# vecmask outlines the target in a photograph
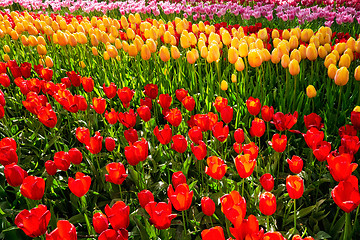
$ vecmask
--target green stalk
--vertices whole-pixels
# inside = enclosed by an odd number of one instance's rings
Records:
[[[270,230],[270,226],[269,221],[270,216],[268,214],[267,219],[267,232],[271,231]]]
[[[185,214],[184,212],[186,211],[182,211],[182,215],[184,228],[184,237],[186,237],[186,231],[187,233],[186,228]]]
[[[296,199],[294,199],[294,235],[296,231]]]
[[[350,213],[345,213],[345,223],[344,238],[342,239],[346,240],[350,239],[351,227],[351,222]]]

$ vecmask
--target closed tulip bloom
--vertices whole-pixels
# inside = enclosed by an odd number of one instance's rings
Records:
[[[352,125],[356,128],[354,129],[360,129],[360,112],[356,111],[353,110],[351,113],[351,121]]]
[[[92,78],[90,77],[82,77],[81,80],[82,85],[85,91],[88,92],[92,92],[94,88],[94,82]]]
[[[298,199],[303,195],[304,191],[304,183],[302,178],[297,175],[291,176],[293,175],[289,175],[286,179],[286,186],[288,194],[291,199]]]
[[[265,191],[271,192],[274,187],[274,180],[273,176],[269,173],[267,173],[263,175],[260,178],[260,182]]]
[[[66,73],[71,83],[74,87],[79,87],[81,84],[81,76],[77,73],[75,71],[71,71]]]
[[[32,238],[35,238],[45,234],[48,225],[51,217],[51,213],[50,212],[45,205],[40,204],[36,207],[30,210],[30,211],[26,209],[22,210],[15,218],[15,225],[21,229],[22,230],[23,230],[26,235]]]
[[[256,165],[256,159],[252,159],[250,158],[250,154],[245,154],[243,155],[238,155],[235,159],[235,163],[236,169],[238,173],[241,178],[245,178],[249,177],[252,173]]]
[[[140,106],[148,106],[151,111],[152,108],[152,100],[150,98],[146,97],[144,99],[140,99]]]
[[[284,152],[286,148],[287,142],[287,136],[285,135],[280,136],[279,134],[274,134],[270,143],[270,141],[268,142],[270,146],[272,146],[275,151],[278,152]]]
[[[35,200],[39,200],[43,197],[45,189],[45,180],[39,177],[33,176],[29,176],[24,179],[22,184],[20,187],[20,191],[23,196],[30,199]]]
[[[224,142],[227,138],[229,134],[229,129],[228,125],[226,125],[224,126],[223,122],[218,122],[213,126],[212,130],[214,137],[221,142]]]
[[[303,166],[303,160],[299,157],[295,155],[290,159],[287,159],[287,161],[289,165],[290,171],[295,174],[299,174],[302,170]]]
[[[116,87],[115,83],[111,82],[109,86],[107,87],[106,87],[104,82],[103,86],[103,90],[106,96],[110,99],[114,98],[116,96],[117,92],[117,85]]]
[[[92,220],[94,229],[96,233],[100,234],[107,229],[108,229],[109,226],[107,225],[109,224],[108,221],[107,216],[101,212],[98,212],[94,214]]]
[[[82,127],[78,127],[76,130],[76,137],[78,140],[80,142],[84,144],[88,144],[90,141],[90,132],[88,128]]]
[[[172,137],[172,131],[169,125],[167,124],[166,124],[163,129],[164,130],[159,130],[158,126],[156,126],[153,132],[154,132],[154,134],[160,143],[164,145],[168,144],[171,141]]]
[[[6,73],[1,73],[0,76],[0,84],[5,87],[9,87],[10,85],[10,79]]]
[[[328,77],[332,79],[335,79],[336,74],[338,69],[337,68],[335,64],[330,64],[328,68],[327,74],[328,72]]]
[[[349,213],[355,209],[360,203],[360,196],[359,189],[358,180],[355,176],[351,175],[346,181],[342,181],[332,190],[331,194],[334,201],[342,210],[348,213]]]
[[[176,97],[181,103],[183,99],[187,96],[188,92],[188,91],[182,88],[183,89],[178,89],[175,91]]]
[[[222,91],[226,91],[228,88],[228,82],[224,80],[222,80],[220,86],[220,87]]]
[[[58,169],[63,171],[67,171],[69,169],[70,165],[70,157],[68,153],[63,151],[59,151],[61,152],[56,152],[54,155],[54,162],[57,168]]]
[[[111,137],[107,137],[105,140],[105,146],[107,150],[107,151],[112,152],[115,148],[116,144],[115,146],[115,140]]]
[[[229,106],[224,106],[226,107],[222,108],[221,112],[219,113],[221,113],[221,117],[223,121],[227,124],[229,124],[231,121],[233,117],[233,108]]]
[[[147,190],[143,190],[137,194],[139,201],[140,206],[143,208],[147,207],[146,206],[149,202],[153,202],[154,201],[154,197],[151,191]]]
[[[270,122],[272,119],[274,113],[274,109],[271,105],[271,107],[264,105],[261,109],[261,113],[262,119],[266,122]]]
[[[96,132],[94,137],[91,137],[89,142],[90,143],[86,144],[86,149],[90,151],[90,153],[94,154],[98,154],[101,150],[102,148],[102,144],[103,138],[100,134],[100,132]]]
[[[171,109],[166,113],[165,118],[172,126],[177,127],[179,126],[182,121],[182,116],[181,112],[178,108],[174,108],[172,109]]]
[[[172,102],[172,97],[168,94],[160,94],[159,98],[158,103],[162,108],[163,109],[169,109],[170,106]]]
[[[220,114],[222,110],[222,109],[226,107],[227,105],[228,107],[228,99],[224,98],[220,96],[219,96],[215,99],[215,103],[214,101],[213,105]]]
[[[54,161],[49,160],[45,162],[45,168],[47,173],[52,176],[56,174],[57,170],[56,166],[54,162]]]
[[[338,182],[343,181],[350,177],[353,172],[355,171],[358,166],[358,164],[354,163],[352,163],[352,156],[353,155],[344,153],[337,156],[336,157],[330,156],[327,159],[328,166],[327,167],[329,170],[331,175],[333,176],[334,180]]]
[[[103,114],[105,111],[106,105],[106,101],[105,99],[101,97],[97,98],[94,97],[92,101],[93,101],[93,103],[92,108],[99,114]]]
[[[254,142],[251,142],[248,144],[243,145],[242,149],[244,153],[244,154],[248,154],[250,155],[250,159],[256,159],[258,155],[259,149],[255,144]]]
[[[265,132],[266,128],[265,123],[262,119],[256,118],[252,121],[252,123],[249,131],[251,136],[262,137]]]
[[[108,183],[109,182],[119,185],[123,183],[127,176],[125,168],[123,164],[119,162],[113,162],[106,165],[106,170],[108,173],[109,174],[105,174],[105,179]]]
[[[187,141],[184,136],[180,135],[175,135],[172,137],[173,145],[172,143],[171,148],[177,152],[182,153],[184,153],[186,151],[187,147]]]
[[[105,116],[105,118],[110,125],[113,125],[117,123],[118,119],[118,113],[112,108],[110,112],[109,113],[106,109]]]
[[[203,138],[202,132],[200,127],[196,126],[195,126],[191,128],[188,133],[189,137],[195,144],[199,144],[200,140],[204,139]]]
[[[349,72],[347,68],[346,67],[342,67],[340,68],[336,71],[336,72],[334,80],[335,80],[335,84],[339,86],[343,86],[346,85],[349,79]]]
[[[210,216],[212,216],[214,214],[215,210],[215,204],[213,200],[208,197],[203,197],[201,200],[201,205],[202,211],[205,215]]]
[[[354,77],[356,81],[360,81],[360,66],[357,66],[354,72]]]
[[[118,114],[118,118],[121,124],[128,128],[133,128],[135,126],[136,122],[136,114],[133,109],[129,109],[129,111],[124,113],[120,112]]]
[[[148,84],[143,88],[145,89],[144,92],[145,95],[152,99],[156,99],[158,95],[158,86],[155,84]]]
[[[82,197],[83,196],[87,193],[90,188],[91,182],[91,178],[83,173],[79,172],[77,172],[74,179],[70,177],[69,177],[68,181],[68,185],[71,192],[78,197]]]
[[[195,102],[194,98],[190,96],[186,96],[182,101],[183,106],[189,111],[193,111],[193,110],[195,106]]]
[[[235,228],[238,228],[243,222],[244,218],[246,214],[246,203],[245,198],[240,195],[240,193],[234,190],[229,194],[223,195],[220,199],[222,212],[223,212],[228,220],[235,225]]]
[[[225,240],[224,232],[223,231],[222,227],[218,226],[215,226],[215,227],[208,229],[203,230],[201,233],[202,240]]]
[[[322,122],[322,118],[318,115],[316,113],[312,113],[308,115],[304,115],[304,123],[306,128],[309,129],[313,127],[317,128],[319,130],[324,127],[324,124]]]
[[[148,203],[145,207],[146,212],[150,215],[150,219],[149,220],[155,227],[156,228],[161,230],[169,228],[171,224],[171,220],[175,218],[178,215],[174,214],[171,214],[172,210],[172,206],[170,202],[166,203],[163,202],[157,203],[153,201]]]
[[[170,54],[169,50],[166,46],[162,46],[159,51],[159,54],[160,58],[163,62],[167,62],[170,58]]]
[[[243,143],[245,139],[244,134],[244,133],[243,129],[238,128],[240,129],[235,130],[234,134],[234,138],[237,143]]]
[[[151,118],[151,114],[150,110],[148,106],[139,106],[141,107],[137,108],[137,112],[140,117],[144,122],[148,122]]]
[[[129,164],[133,166],[137,165],[140,161],[145,161],[148,156],[148,154],[149,148],[148,143],[143,137],[141,140],[134,143],[135,144],[130,144],[130,146],[126,146],[125,149],[125,156]]]
[[[53,128],[56,126],[57,122],[57,118],[56,114],[51,107],[51,105],[47,103],[46,107],[41,107],[38,111],[37,115],[40,122],[46,126],[46,127]]]
[[[292,76],[298,75],[300,71],[300,67],[298,61],[295,59],[294,59],[290,61],[289,66],[289,71]]]
[[[255,116],[260,113],[261,108],[261,104],[259,99],[256,98],[256,99],[252,97],[248,97],[250,98],[246,101],[247,108],[250,114]]]
[[[7,181],[10,186],[16,187],[20,186],[23,182],[24,178],[28,177],[28,173],[19,166],[14,163],[11,164],[7,165],[6,165],[4,169],[4,174]]]
[[[275,213],[276,209],[276,200],[275,195],[269,192],[264,192],[264,193],[260,195],[259,206],[259,208],[262,214],[269,216]]]
[[[205,158],[207,154],[207,148],[204,142],[200,140],[198,144],[200,145],[196,146],[193,144],[195,143],[191,143],[191,150],[195,156],[197,160],[201,160]]]
[[[20,69],[21,73],[24,78],[29,78],[31,74],[31,70],[32,66],[31,63],[25,62],[26,63],[22,63],[20,67]]]
[[[174,186],[175,189],[178,185],[185,183],[186,183],[186,178],[182,171],[177,171],[179,172],[174,172],[172,175],[172,183]]]
[[[330,154],[331,150],[331,145],[330,143],[325,141],[318,142],[315,149],[313,149],[313,153],[317,160],[321,162],[326,160],[327,156]]]
[[[1,164],[5,166],[13,163],[17,164],[18,160],[18,157],[16,152],[17,146],[16,142],[13,138],[5,137],[7,138],[3,138],[0,142],[0,164]]]
[[[127,228],[129,225],[130,221],[129,217],[130,209],[123,201],[118,201],[110,208],[108,204],[105,207],[105,212],[112,227],[116,230],[123,228]]]
[[[314,150],[319,142],[323,141],[324,137],[324,132],[318,130],[317,128],[313,127],[314,128],[310,128],[306,133],[307,134],[303,134],[305,140],[309,148],[313,149]]]
[[[211,177],[217,180],[221,180],[224,176],[227,170],[227,166],[221,158],[214,156],[210,156],[212,157],[207,158],[207,162],[208,166],[205,167],[205,173]]]
[[[124,108],[128,108],[130,105],[130,103],[134,95],[135,91],[130,89],[131,88],[125,87],[121,89],[118,89],[117,93],[124,107]]]
[[[81,163],[83,158],[82,154],[77,148],[73,148],[69,150],[68,153],[69,158],[70,162],[77,165]]]
[[[308,85],[308,87],[306,89],[306,93],[308,97],[308,98],[312,98],[316,97],[317,93],[315,87],[312,85]]]
[[[189,209],[192,201],[193,195],[193,191],[189,191],[189,186],[185,183],[178,185],[175,190],[175,192],[171,184],[168,188],[167,193],[170,200],[172,204],[177,211],[183,211]]]
[[[66,220],[59,220],[57,223],[57,228],[50,233],[51,234],[46,233],[46,239],[49,240],[67,239],[68,240],[75,240],[77,239],[77,235],[75,226],[68,221]]]
[[[260,67],[262,63],[263,60],[262,59],[260,53],[259,55],[259,51],[253,49],[249,51],[248,56],[249,65],[254,68],[256,67]],[[239,55],[242,57],[244,57],[241,54]]]

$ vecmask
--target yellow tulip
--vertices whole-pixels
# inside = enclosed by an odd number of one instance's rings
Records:
[[[353,51],[349,48],[345,50],[344,54],[350,55],[349,56],[351,61],[355,60],[354,59],[354,56]]]
[[[137,47],[133,44],[130,44],[128,48],[128,52],[129,56],[134,57],[136,57],[138,53]]]
[[[324,46],[320,46],[318,49],[318,53],[320,58],[325,58],[327,55],[328,54],[327,51]]]
[[[289,66],[289,71],[292,76],[298,75],[300,71],[300,67],[298,61],[295,59],[294,59],[290,61]]]
[[[298,43],[298,38],[296,36],[292,35],[289,40],[290,49],[294,49],[298,48],[299,42]]]
[[[92,47],[92,52],[94,56],[98,56],[98,52],[96,47]]]
[[[250,50],[249,54],[248,55],[248,59],[250,66],[256,68],[254,67],[259,67],[262,63],[262,59],[260,54],[258,50]]]
[[[206,59],[208,55],[208,50],[206,46],[203,46],[201,49],[200,53],[201,57]]]
[[[9,53],[10,51],[10,47],[8,45],[4,45],[3,49],[5,53]]]
[[[238,58],[238,56],[236,48],[232,47],[230,47],[228,51],[228,60],[231,64],[235,64]]]
[[[317,92],[314,86],[313,85],[309,85],[306,89],[306,93],[308,97],[308,98],[312,98],[316,97],[317,93]]]
[[[360,81],[360,66],[359,66],[357,67],[356,68],[354,74],[355,79],[356,81]]]
[[[236,74],[232,74],[231,77],[231,79],[232,83],[236,83],[237,81],[237,75]]]
[[[73,47],[75,47],[77,45],[77,41],[74,35],[72,34],[70,34],[68,38],[68,43]]]
[[[111,58],[116,58],[117,54],[118,56],[118,52],[116,48],[116,47],[110,44],[106,46],[106,51]]]
[[[328,74],[329,78],[334,79],[337,71],[338,70],[335,64],[330,64],[328,68]]]
[[[295,49],[291,52],[290,56],[290,60],[293,60],[294,59],[298,61],[299,63],[301,60],[301,55],[299,50]]]
[[[152,39],[147,39],[145,43],[146,43],[146,46],[147,44],[149,48],[151,52],[151,53],[155,53],[157,48],[155,41]]]
[[[28,46],[29,44],[28,38],[24,35],[21,35],[21,41],[24,46]]]
[[[290,33],[286,28],[282,33],[282,38],[286,40],[289,40],[290,38]]]
[[[165,62],[169,61],[170,57],[170,53],[167,47],[166,46],[162,46],[159,51],[159,55],[162,61]]]
[[[262,41],[266,41],[268,37],[267,30],[266,28],[262,28],[264,29],[260,29],[258,32],[258,36]]]
[[[172,36],[170,32],[168,31],[167,30],[164,34],[164,38],[163,36],[164,40],[164,43],[169,44],[171,41],[171,36]]]
[[[86,66],[84,62],[82,60],[81,62],[80,60],[79,65],[81,68],[85,68]]]
[[[190,47],[190,40],[188,36],[184,34],[182,34],[180,38],[180,43],[181,47],[185,49]]]
[[[346,67],[342,67],[340,68],[336,71],[336,72],[334,80],[335,80],[335,84],[341,86],[342,86],[346,85],[349,79],[349,72],[347,68]]]
[[[171,46],[171,47],[170,49],[172,58],[176,60],[176,59],[180,58],[180,53],[179,49],[175,46]]]
[[[151,57],[151,52],[148,46],[149,45],[144,44],[143,46],[142,44],[141,51],[141,56],[143,60],[149,60]]]
[[[339,66],[340,68],[343,67],[349,68],[351,63],[351,60],[349,55],[347,54],[343,54],[345,55],[342,55],[339,61]]]
[[[11,59],[10,58],[8,54],[4,54],[3,57],[4,61],[7,62]]]
[[[278,48],[274,48],[271,55],[271,59],[272,63],[276,64],[280,62],[281,61],[280,54]]]
[[[221,82],[221,90],[226,91],[228,89],[228,85],[227,81],[223,80]]]
[[[53,67],[53,63],[52,59],[48,56],[46,56],[45,61],[45,65],[49,68]]]
[[[306,49],[306,57],[311,61],[315,61],[318,55],[315,45],[311,44],[309,44],[309,45]]]
[[[230,46],[231,41],[231,37],[228,31],[226,29],[222,34],[222,40],[224,44],[228,46],[229,44]]]
[[[190,64],[194,64],[196,60],[196,58],[193,52],[191,51],[187,51],[186,58],[187,56],[187,60]]]
[[[110,57],[107,51],[105,51],[103,55],[104,60],[106,60],[106,61],[110,59]]]
[[[248,45],[247,43],[241,43],[239,46],[239,56],[244,57],[248,56],[249,52]]]
[[[45,46],[43,45],[39,45],[41,44],[37,45],[37,51],[39,55],[46,55],[47,54],[47,50]]]
[[[290,61],[289,55],[284,54],[281,59],[281,64],[283,68],[288,68]]]

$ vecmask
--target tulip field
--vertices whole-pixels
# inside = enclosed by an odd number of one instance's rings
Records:
[[[152,1],[1,0],[0,5],[0,239],[12,240],[25,239],[60,240],[90,239],[109,240],[137,239],[214,240],[281,240],[360,239],[359,147],[360,113],[360,7],[359,1],[307,0],[242,0]]]

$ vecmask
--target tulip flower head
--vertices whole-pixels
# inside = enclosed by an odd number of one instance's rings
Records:
[[[292,176],[293,175],[289,175],[286,179],[286,186],[288,194],[291,199],[298,199],[303,195],[304,191],[304,183],[302,178],[296,175]]]

